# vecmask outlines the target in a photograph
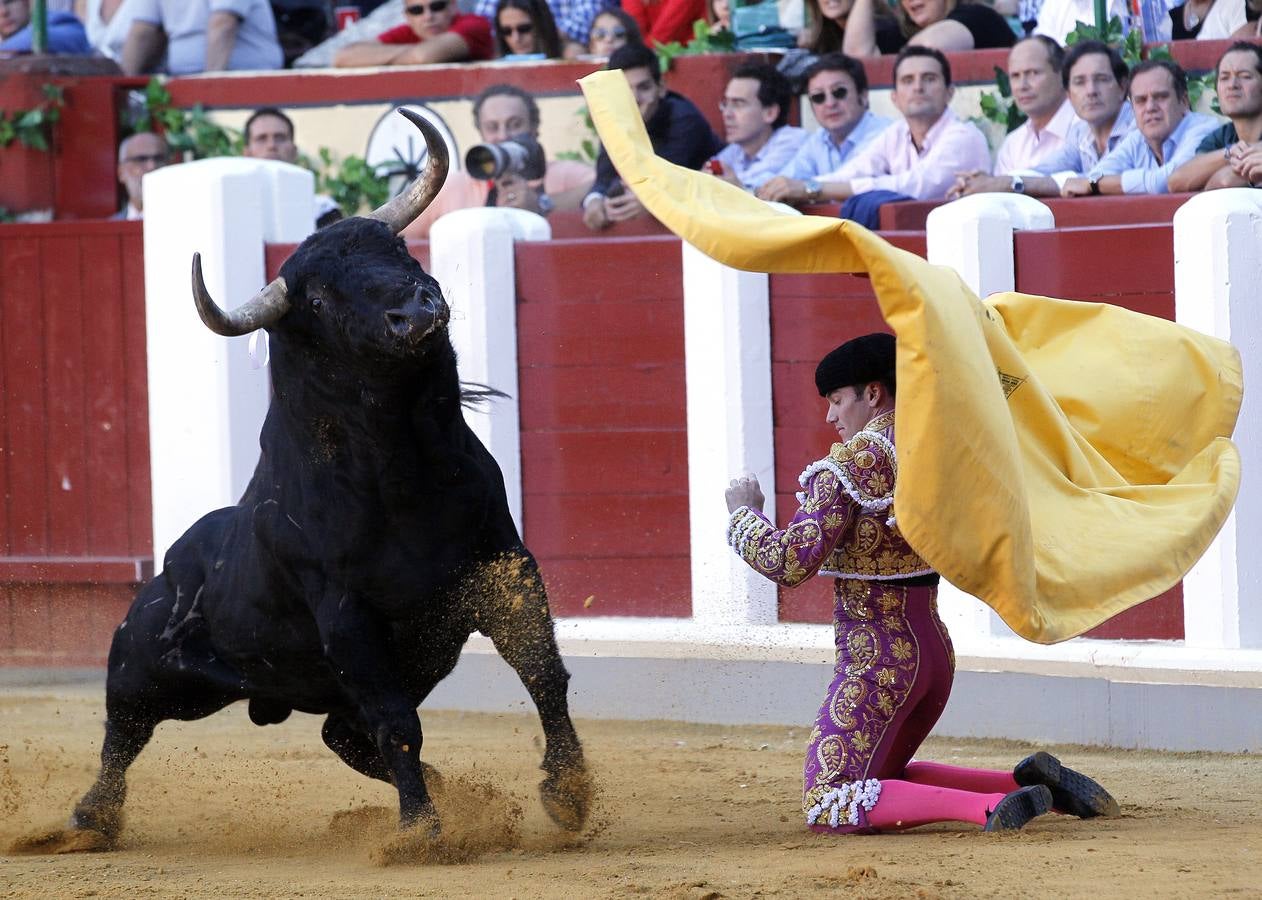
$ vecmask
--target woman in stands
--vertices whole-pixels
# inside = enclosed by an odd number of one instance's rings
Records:
[[[593,56],[606,58],[619,48],[629,43],[639,44],[643,42],[642,36],[637,21],[619,7],[612,7],[604,10],[594,18],[589,35],[589,53]]]
[[[708,18],[711,34],[717,34],[724,31],[731,31],[731,5],[730,0],[709,0],[709,13]]]
[[[557,59],[562,58],[562,44],[552,12],[545,0],[500,0],[496,10],[495,20],[497,47],[497,56],[502,58],[530,56]]]
[[[846,26],[856,0],[805,0],[806,26],[799,36],[799,45],[818,55],[843,51]],[[877,2],[873,14],[884,19],[889,19],[888,8],[884,2]]]
[[[884,6],[884,0],[853,0],[853,7],[847,20],[843,48],[848,55],[859,57],[896,53],[909,43],[927,46],[946,52],[1009,47],[1015,43],[1016,35],[1003,17],[988,5],[962,0],[901,0],[893,18],[887,19],[878,15],[876,11]]]

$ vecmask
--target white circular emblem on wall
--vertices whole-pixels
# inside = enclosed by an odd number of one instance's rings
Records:
[[[364,160],[377,171],[378,175],[388,177],[392,196],[397,194],[424,169],[428,161],[428,151],[423,137],[414,125],[392,108],[378,120],[369,134]],[[447,146],[452,171],[461,169],[462,161],[450,130],[441,116],[429,107],[417,104],[409,104],[404,107],[425,119],[438,130]]]

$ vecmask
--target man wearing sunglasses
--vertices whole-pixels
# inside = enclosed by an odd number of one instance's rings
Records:
[[[459,12],[456,0],[402,0],[406,23],[379,34],[375,41],[362,41],[349,44],[338,50],[332,63],[338,67],[405,65],[419,65],[493,59],[495,46],[490,22],[481,16]]]
[[[796,153],[776,176],[765,182],[756,194],[762,199],[801,204],[818,197],[822,190],[816,178],[836,170],[870,140],[891,124],[891,120],[873,114],[868,108],[868,86],[865,71],[860,61],[840,53],[830,53],[822,56],[805,71],[806,92],[810,107],[819,128],[809,133]]]
[[[119,147],[118,156],[117,176],[127,195],[127,202],[121,210],[109,218],[115,220],[139,220],[143,218],[143,177],[148,173],[169,163],[169,147],[164,138],[152,132],[138,132],[123,140]]]

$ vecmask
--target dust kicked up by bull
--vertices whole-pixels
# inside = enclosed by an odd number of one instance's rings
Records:
[[[412,258],[398,232],[423,210],[442,187],[448,164],[445,142],[427,121],[401,110],[425,136],[431,163],[407,190],[367,217],[341,221],[308,237],[282,267],[280,276],[248,303],[225,314],[210,297],[202,281],[199,257],[193,260],[193,295],[205,325],[230,337],[265,328],[271,341],[274,394],[261,435],[261,460],[239,504],[206,514],[169,548],[161,574],[142,588],[113,639],[108,666],[105,733],[98,779],[74,809],[64,846],[91,848],[112,845],[121,830],[126,772],[163,720],[197,720],[243,699],[258,726],[281,722],[295,710],[325,716],[322,739],[350,768],[398,789],[400,827],[437,840],[441,827],[426,786],[418,705],[455,666],[465,640],[476,630],[486,634],[520,677],[538,710],[546,739],[541,794],[546,811],[565,830],[579,830],[587,817],[591,791],[581,747],[567,711],[567,672],[559,656],[542,579],[510,516],[500,468],[464,421],[455,353],[446,328],[450,313],[437,282]]]

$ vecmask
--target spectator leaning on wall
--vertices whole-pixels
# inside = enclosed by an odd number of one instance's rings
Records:
[[[1142,61],[1132,70],[1129,89],[1131,102],[1137,122],[1137,130],[1126,137],[1083,178],[1071,178],[1065,183],[1063,194],[1067,196],[1084,196],[1106,194],[1167,193],[1169,174],[1193,156],[1201,142],[1219,123],[1215,117],[1189,111],[1186,75],[1176,63],[1163,59]]]
[[[978,192],[1006,192],[1025,193],[1035,196],[1060,196],[1063,184],[1070,178],[1083,175],[1090,170],[1127,135],[1135,130],[1134,115],[1126,98],[1129,74],[1128,67],[1117,51],[1098,41],[1085,41],[1074,44],[1065,56],[1062,77],[1077,118],[1070,127],[1059,149],[1051,156],[1043,158],[1035,167],[1037,175],[1017,174],[1003,177],[967,176],[961,178],[948,196],[952,198]]]
[[[493,59],[495,48],[490,22],[485,17],[460,12],[455,0],[400,0],[405,14],[405,23],[382,33],[375,40],[352,43],[340,48],[333,57],[333,65],[340,67],[431,64]]]
[[[819,128],[809,133],[796,154],[776,176],[765,183],[757,192],[761,199],[792,203],[816,202],[823,195],[818,177],[837,170],[860,149],[891,124],[891,120],[874,114],[868,108],[868,84],[862,62],[840,53],[822,55],[805,72],[807,98]]]
[[[935,49],[915,45],[906,47],[895,61],[893,102],[904,118],[879,134],[867,146],[836,171],[820,177],[822,200],[844,201],[842,216],[875,228],[877,208],[884,203],[907,199],[930,200],[943,199],[960,171],[985,170],[991,163],[986,138],[976,126],[961,120],[947,107],[953,95],[950,66],[945,56]]]
[[[1171,193],[1207,189],[1256,186],[1262,181],[1262,47],[1248,42],[1238,42],[1231,45],[1218,62],[1216,69],[1217,94],[1222,111],[1230,120],[1210,133],[1197,148],[1197,156],[1180,166],[1169,175],[1168,186]]]
[[[572,58],[586,53],[592,24],[602,11],[619,5],[608,0],[547,0],[564,44],[563,53],[565,57]],[[476,0],[472,7],[473,12],[489,20],[494,20],[499,0]]]
[[[135,75],[163,68],[170,74],[190,74],[205,71],[279,69],[284,60],[277,39],[274,17],[267,0],[128,0],[125,10],[132,18],[119,65],[127,75]],[[162,65],[164,46],[166,63]]]
[[[720,104],[728,145],[716,155],[711,163],[717,175],[748,190],[755,190],[776,174],[796,153],[806,135],[803,129],[787,124],[792,98],[792,89],[788,79],[771,65],[764,63],[748,63],[739,67],[729,81]]]
[[[622,70],[634,95],[653,149],[657,155],[668,161],[687,168],[698,169],[724,146],[695,104],[680,95],[666,89],[662,83],[660,65],[656,53],[642,45],[629,44],[613,52],[607,65],[608,70]],[[591,191],[583,200],[584,221],[591,230],[601,230],[616,222],[630,220],[648,213],[618,176],[603,145],[596,161],[596,179]]]

